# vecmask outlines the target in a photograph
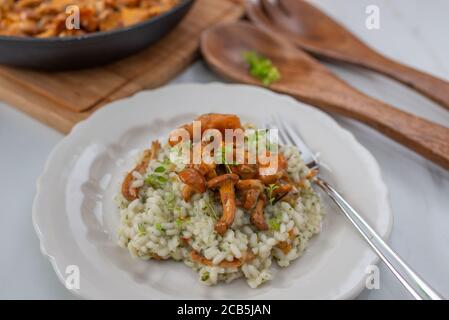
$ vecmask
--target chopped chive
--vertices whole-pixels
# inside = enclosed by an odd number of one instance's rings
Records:
[[[162,173],[166,171],[165,167],[164,166],[161,166],[157,167],[154,171],[157,173]]]
[[[144,225],[145,224],[139,223],[138,226],[138,235],[141,236],[145,235],[146,233],[146,229]]]
[[[278,81],[281,77],[279,70],[273,65],[272,61],[254,51],[247,51],[243,53],[243,57],[249,66],[249,73],[254,77],[260,80],[264,86],[268,86],[272,83]]]
[[[206,205],[207,209],[209,209],[210,215],[211,216],[217,220],[218,218],[215,210],[212,204],[208,201],[207,200]]]
[[[201,279],[202,281],[206,281],[208,280],[210,275],[208,271],[207,271],[202,274]]]
[[[162,227],[161,223],[156,223],[155,226],[155,228],[159,231],[163,233],[165,233],[165,229]]]
[[[269,218],[268,223],[269,227],[271,230],[278,231],[280,230],[281,221],[280,217],[274,217],[270,219]]]
[[[273,205],[275,198],[273,196],[273,191],[279,188],[279,186],[275,184],[270,184],[267,188],[266,186],[267,195],[271,206],[272,205]]]

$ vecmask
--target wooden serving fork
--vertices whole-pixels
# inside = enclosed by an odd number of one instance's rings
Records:
[[[445,168],[449,170],[449,129],[424,119],[397,109],[382,102],[367,96],[340,79],[316,60],[281,37],[275,37],[248,23],[240,22],[215,27],[204,32],[202,36],[201,45],[202,52],[209,65],[220,74],[234,81],[257,85],[262,85],[260,81],[249,74],[247,65],[243,56],[244,51],[254,50],[271,60],[281,73],[281,79],[271,84],[270,89],[290,95],[300,100],[318,107],[326,111],[335,113],[361,121]]]

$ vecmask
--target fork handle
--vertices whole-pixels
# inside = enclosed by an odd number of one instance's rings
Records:
[[[390,270],[415,299],[420,300],[442,300],[442,297],[432,289],[400,258],[353,208],[349,204],[339,193],[326,182],[320,178],[316,178],[315,182],[336,204],[355,227]]]

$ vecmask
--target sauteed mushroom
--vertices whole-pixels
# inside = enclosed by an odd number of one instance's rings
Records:
[[[265,223],[264,211],[265,201],[265,197],[259,197],[255,208],[254,209],[251,213],[250,219],[252,223],[253,224],[260,230],[268,230],[268,226],[266,222]]]
[[[240,180],[236,186],[237,190],[242,191],[242,203],[244,209],[249,210],[253,208],[256,204],[259,197],[263,191],[264,187],[260,180],[254,179],[248,179],[246,180]]]
[[[182,182],[189,186],[196,192],[200,193],[204,193],[206,190],[206,181],[203,175],[198,171],[192,168],[187,168],[183,170],[178,174],[178,175]]]
[[[191,198],[195,193],[195,190],[191,187],[189,185],[185,185],[183,188],[182,192],[182,196],[185,202],[189,202]]]
[[[216,169],[216,165],[215,163],[207,164],[203,162],[200,164],[188,165],[189,168],[192,168],[196,170],[209,180],[217,176],[217,174],[215,170]]]
[[[245,263],[249,262],[255,258],[254,254],[250,251],[243,253],[241,258],[240,259],[234,258],[234,260],[230,261],[224,260],[219,263],[218,266],[222,268],[237,268],[239,267]],[[206,266],[214,266],[213,262],[211,260],[207,259],[199,254],[199,253],[193,250],[190,253],[192,260]]]
[[[211,113],[202,115],[195,119],[195,121],[200,121],[201,125],[201,134],[205,131],[209,129],[216,129],[220,131],[224,135],[226,129],[237,129],[241,128],[240,118],[235,115],[229,114],[217,114]],[[180,142],[180,140],[175,129],[175,131],[170,134],[169,141],[170,146],[174,146]],[[191,141],[193,138],[193,123],[189,123],[184,125],[180,127],[188,131]]]
[[[219,221],[215,224],[215,229],[221,236],[225,233],[234,220],[236,208],[234,186],[238,182],[239,178],[236,174],[225,174],[217,177],[207,182],[208,188],[215,188],[219,187],[220,196],[223,207],[223,214]]]
[[[271,175],[264,175],[262,170],[268,167],[268,165],[260,165],[258,179],[259,179],[266,185],[273,184],[275,183],[284,176],[286,172],[285,171],[288,165],[288,164],[285,158],[280,154],[278,155],[277,164],[277,172]]]
[[[203,193],[208,189],[219,189],[219,193],[213,192],[212,196],[218,200],[218,195],[223,206],[223,215],[214,227],[218,234],[223,235],[234,220],[237,204],[249,213],[251,222],[260,230],[267,230],[268,226],[264,217],[264,208],[268,201],[264,192],[267,185],[275,188],[270,188],[269,203],[272,205],[284,198],[294,188],[289,182],[286,170],[288,163],[281,153],[276,155],[277,165],[276,170],[273,174],[267,175],[265,169],[269,167],[272,163],[261,164],[258,157],[256,164],[249,164],[249,153],[245,150],[243,163],[235,164],[208,164],[204,163],[187,165],[185,169],[179,173],[179,177],[185,184],[182,194],[185,201],[189,201],[195,192]],[[195,120],[201,122],[201,133],[208,129],[217,129],[223,134],[226,129],[237,129],[242,127],[238,116],[223,114],[205,114]],[[187,130],[191,141],[193,137],[193,122],[180,127]],[[169,143],[173,146],[179,142],[172,133]],[[266,157],[270,157],[271,153],[267,150]],[[235,152],[236,145],[232,145]],[[294,200],[296,193],[291,198]],[[224,143],[220,141],[222,148]]]
[[[274,189],[272,192],[271,196],[272,196],[274,200],[271,202],[274,204],[279,201],[287,195],[293,188],[294,187],[290,184],[284,184],[286,185],[281,185]]]
[[[251,179],[255,178],[258,174],[258,170],[257,165],[244,164],[241,164],[237,165],[233,165],[231,168],[232,172],[239,175],[242,179]]]
[[[101,31],[107,31],[136,24],[168,11],[181,2],[178,0],[0,0],[0,35],[7,36],[22,36],[43,38],[50,37],[59,37],[81,35]],[[79,28],[70,29],[66,27],[66,20],[74,13],[67,9],[71,6],[77,6],[79,14]]]
[[[141,188],[135,188],[131,186],[134,180],[133,172],[137,172],[140,174],[144,174],[148,165],[151,160],[155,159],[159,150],[161,146],[158,141],[153,141],[150,150],[145,150],[142,159],[138,165],[132,170],[128,173],[123,182],[122,186],[121,191],[123,195],[128,201],[132,201],[137,199],[139,190]]]

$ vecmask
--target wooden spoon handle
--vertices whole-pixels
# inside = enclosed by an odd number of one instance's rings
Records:
[[[417,91],[449,110],[449,82],[443,80],[424,72],[420,71],[387,58],[383,56],[376,55],[375,59],[367,59],[363,62],[361,64],[370,69],[381,73],[403,83],[404,84]]]
[[[419,154],[449,170],[449,129],[440,125],[392,107],[380,101],[374,99],[343,83],[338,88],[338,94],[327,95],[320,100],[312,98],[309,100],[303,96],[299,98],[318,106],[327,111],[337,113],[347,117],[353,118],[366,124],[413,150]]]

